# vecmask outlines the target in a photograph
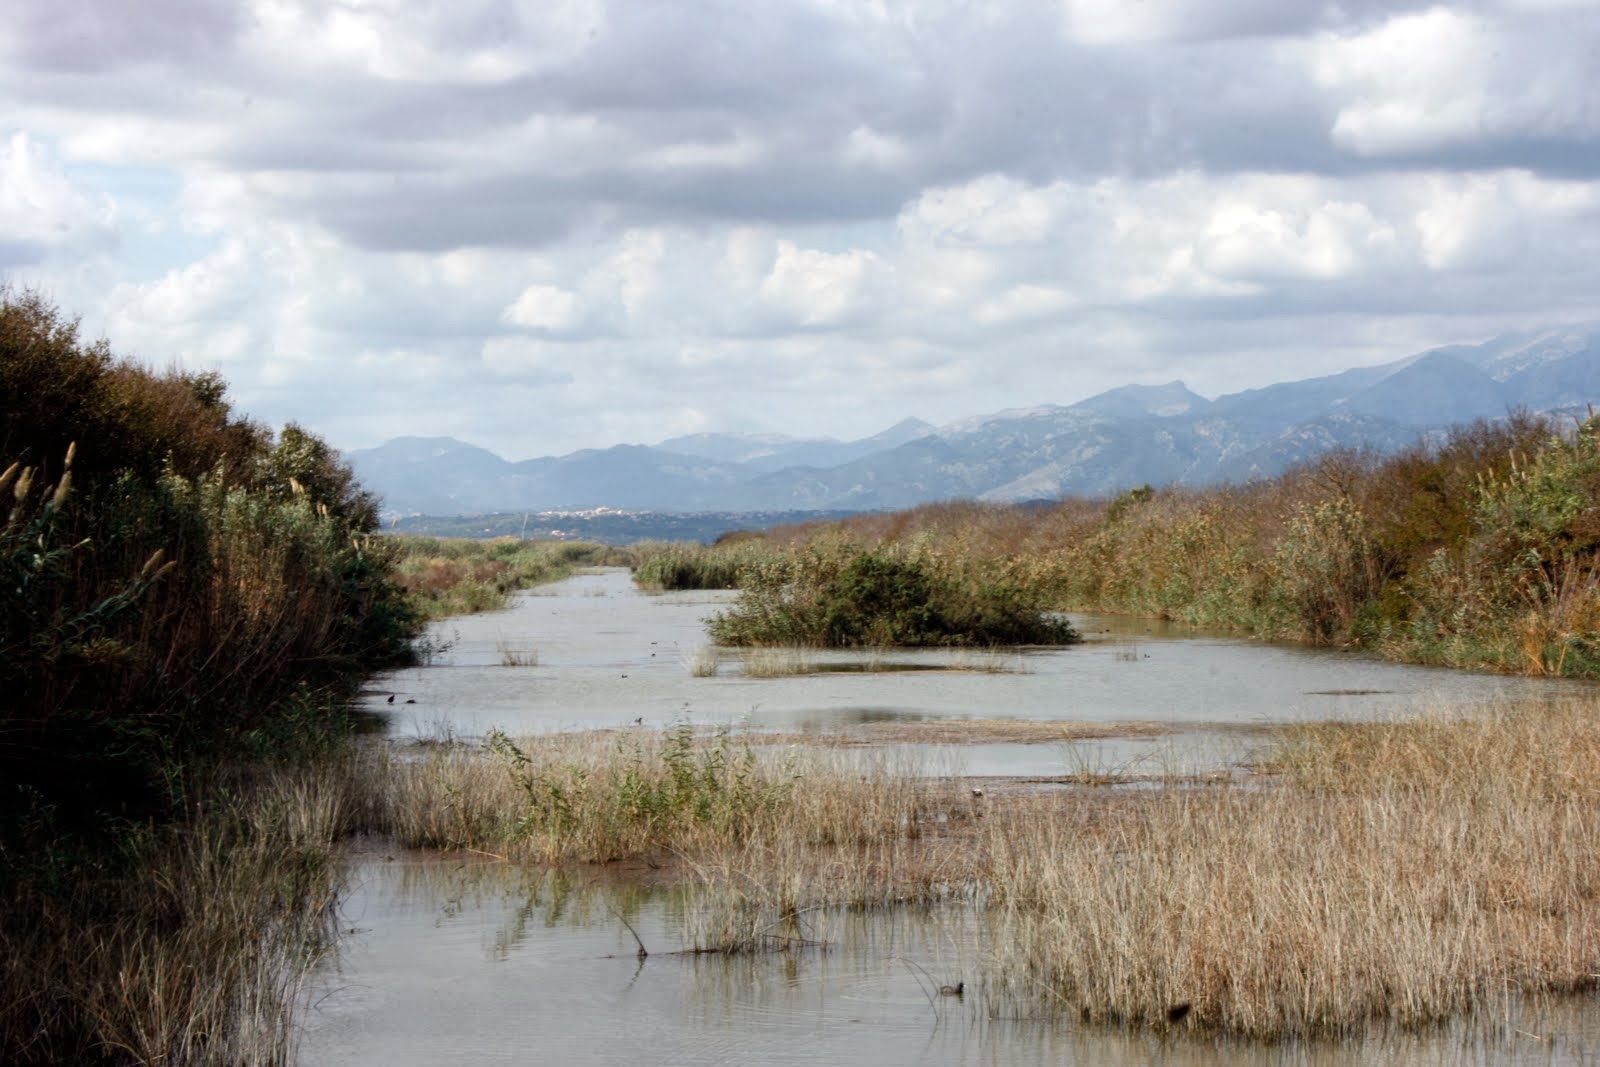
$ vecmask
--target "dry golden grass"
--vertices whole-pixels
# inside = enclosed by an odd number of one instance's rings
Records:
[[[787,646],[753,648],[746,650],[741,657],[744,676],[752,678],[773,678],[797,676],[817,672],[816,659],[805,649]]]
[[[994,952],[972,976],[992,1009],[1008,1016],[1057,1013],[1094,1023],[1167,1028],[1175,1008],[1185,1028],[1259,1038],[1358,1034],[1370,1025],[1424,1026],[1457,1016],[1492,1021],[1509,998],[1561,994],[1594,986],[1600,947],[1600,738],[1589,703],[1503,706],[1477,715],[1428,715],[1382,723],[1334,723],[1284,728],[1255,759],[1266,775],[1205,783],[1167,775],[1143,790],[976,788],[878,751],[775,747],[759,736],[628,730],[471,747],[446,745],[388,757],[376,776],[384,791],[380,820],[410,845],[467,849],[509,858],[561,863],[627,860],[698,887],[688,918],[689,943],[700,952],[787,948],[818,939],[814,917],[836,906],[870,907],[957,898],[980,904]]]
[[[720,664],[718,650],[712,646],[703,646],[684,657],[684,662],[689,674],[693,677],[712,677],[716,676]]]
[[[726,732],[706,734],[684,726],[662,731],[644,729],[553,735],[514,741],[494,734],[486,745],[439,744],[407,752],[381,751],[367,769],[367,780],[383,813],[379,821],[409,847],[465,849],[510,858],[548,862],[599,862],[644,857],[663,861],[716,855],[730,846],[793,840],[803,847],[853,846],[920,834],[922,827],[961,802],[962,790],[952,779],[925,779],[892,754],[775,749]]]
[[[1369,1021],[1421,1025],[1462,1013],[1491,1011],[1509,995],[1559,993],[1593,986],[1600,933],[1600,748],[1589,707],[1577,702],[1557,708],[1524,705],[1469,719],[1428,716],[1405,722],[1308,726],[1289,730],[1275,759],[1283,780],[1267,788],[1168,789],[1089,821],[1083,801],[1064,796],[1048,810],[992,820],[984,847],[1004,948],[993,964],[1007,999],[1096,1021],[1161,1025],[1170,1007],[1192,1004],[1188,1025],[1254,1036],[1353,1032]]]

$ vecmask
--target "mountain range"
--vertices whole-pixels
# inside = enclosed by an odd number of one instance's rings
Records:
[[[501,511],[545,511],[605,508],[656,512],[862,510],[906,507],[933,500],[967,498],[1001,502],[1112,494],[1140,484],[1195,486],[1269,476],[1334,447],[1354,446],[1389,451],[1406,446],[1432,430],[1481,417],[1496,418],[1516,409],[1580,416],[1600,397],[1600,326],[1506,335],[1481,344],[1439,348],[1384,364],[1206,399],[1180,383],[1123,386],[1071,405],[1009,410],[939,426],[909,418],[872,437],[854,441],[762,435],[701,434],[670,439],[653,446],[625,445],[515,462],[449,437],[404,437],[345,455],[364,485],[381,495],[389,515],[457,515]]]

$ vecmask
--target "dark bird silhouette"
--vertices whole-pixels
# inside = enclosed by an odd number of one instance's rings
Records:
[[[395,702],[395,694],[390,694],[387,698],[387,703],[392,704]]]
[[[1193,1005],[1189,1002],[1182,1002],[1169,1008],[1166,1013],[1166,1019],[1171,1024],[1175,1024],[1184,1020],[1190,1013]]]
[[[941,986],[939,991],[941,995],[948,996],[962,997],[964,993],[964,981],[959,981],[952,985],[945,985]]]

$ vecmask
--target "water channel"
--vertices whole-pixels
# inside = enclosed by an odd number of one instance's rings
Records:
[[[1139,1063],[1600,1063],[1600,1004],[1586,998],[1516,1015],[1509,1039],[1486,1040],[1475,1030],[1338,1045],[1255,1046],[1119,1034],[1036,1020],[991,1018],[979,988],[958,999],[938,996],[937,985],[975,974],[983,949],[981,924],[962,907],[819,917],[827,950],[735,958],[656,955],[640,963],[624,917],[652,947],[682,945],[686,895],[583,874],[562,876],[474,858],[407,853],[376,842],[358,852],[342,909],[340,950],[310,989],[299,1061],[306,1064],[427,1064],[444,1062],[928,1064]],[[446,621],[434,629],[440,650],[428,665],[379,678],[364,699],[397,743],[444,736],[470,739],[495,726],[515,736],[576,729],[730,723],[787,734],[849,734],[865,744],[898,746],[942,772],[1042,783],[1088,768],[1110,771],[1133,787],[1150,774],[1243,773],[1261,726],[1304,718],[1385,716],[1413,710],[1464,711],[1491,700],[1594,693],[1585,683],[1498,677],[1387,663],[1362,656],[1185,632],[1150,621],[1074,616],[1087,641],[1077,647],[975,658],[933,651],[872,657],[872,672],[834,670],[862,657],[814,656],[805,675],[755,679],[726,652],[709,677],[704,620],[728,600],[727,594],[640,595],[624,570],[604,570],[518,596],[510,610]],[[1051,731],[1007,728],[1058,725],[1072,742],[1037,743]]]

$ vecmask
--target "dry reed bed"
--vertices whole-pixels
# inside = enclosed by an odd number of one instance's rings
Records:
[[[992,821],[984,848],[999,930],[996,975],[1004,999],[1101,1022],[1162,1025],[1170,1008],[1190,1004],[1189,1024],[1254,1037],[1353,1032],[1368,1022],[1424,1025],[1456,1014],[1492,1011],[1513,995],[1571,992],[1593,986],[1600,954],[1600,745],[1592,707],[1575,701],[1558,707],[1520,706],[1470,718],[1427,716],[1404,722],[1307,726],[1287,729],[1274,759],[1282,780],[1270,789],[1169,789],[1127,806],[1117,817],[1085,825],[1072,799],[1059,800],[1050,814]]]
[[[949,827],[973,813],[972,797],[954,778],[924,779],[907,760],[884,753],[839,753],[793,748],[781,752],[726,732],[707,734],[683,727],[662,732],[635,730],[511,740],[492,734],[485,746],[431,745],[412,753],[383,753],[371,767],[385,814],[379,821],[408,847],[453,848],[519,860],[558,864],[631,861],[691,882],[697,889],[685,920],[690,951],[734,953],[794,945],[811,939],[805,915],[829,905],[873,906],[937,899],[959,891],[971,865],[961,860],[966,850],[945,840]]]
[[[923,779],[907,759],[884,753],[841,753],[757,745],[754,736],[699,732],[686,725],[663,731],[643,729],[554,735],[514,740],[492,733],[484,746],[449,743],[376,751],[366,773],[384,826],[408,847],[468,849],[525,861],[593,863],[644,857],[657,859],[717,857],[729,847],[787,849],[869,846],[893,839],[914,840],[964,802],[965,790],[953,778]]]
[[[1129,793],[1082,788],[1048,795],[991,791],[979,798],[957,777],[927,778],[880,752],[777,749],[726,733],[628,731],[430,749],[384,757],[379,820],[409,845],[472,849],[516,859],[563,863],[635,859],[688,875],[700,888],[688,930],[696,950],[737,951],[787,946],[812,937],[805,916],[828,905],[872,906],[959,898],[980,901],[989,917],[994,953],[981,976],[992,1009],[1004,1014],[1057,1013],[1100,1023],[1165,1027],[1169,1010],[1188,1005],[1185,1026],[1252,1037],[1359,1033],[1368,1023],[1420,1026],[1463,1014],[1492,1018],[1509,998],[1587,990],[1600,970],[1600,740],[1591,705],[1576,701],[1499,707],[1483,714],[1287,727],[1258,758],[1270,774],[1249,784],[1177,784]]]

